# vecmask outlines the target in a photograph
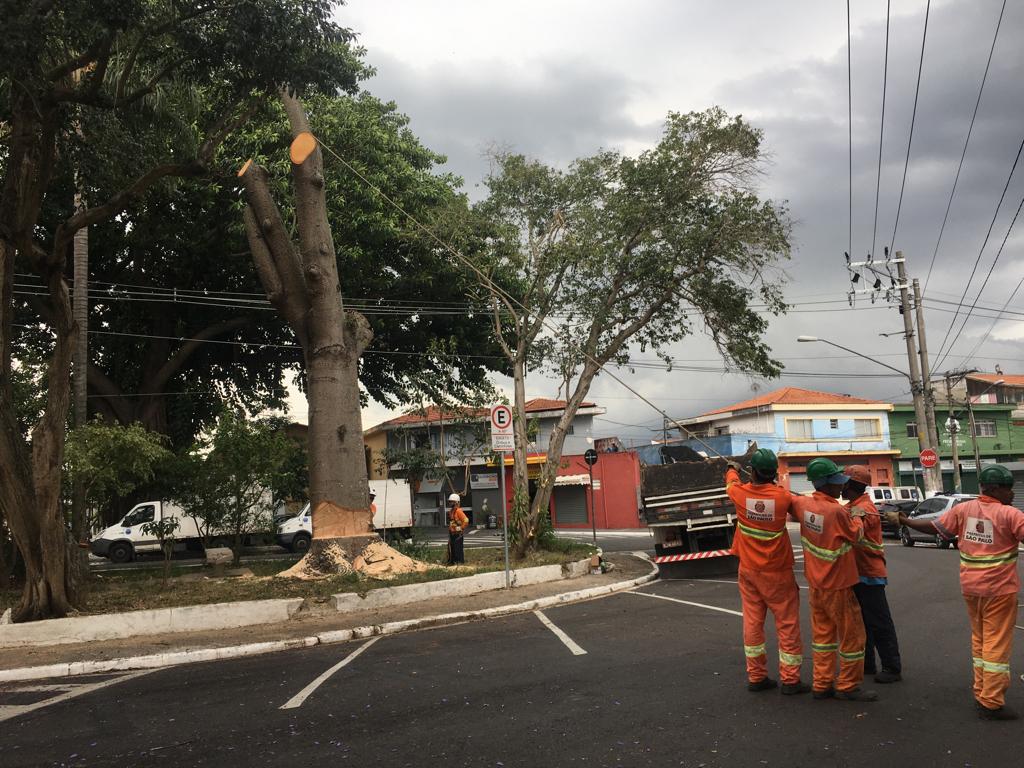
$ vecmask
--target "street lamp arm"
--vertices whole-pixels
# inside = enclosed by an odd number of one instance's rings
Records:
[[[818,337],[816,340],[830,345],[877,364],[896,372],[905,377],[910,378],[908,373],[888,364],[858,352],[854,350],[826,339]]]

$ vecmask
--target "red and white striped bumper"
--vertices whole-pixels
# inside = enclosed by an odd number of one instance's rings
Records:
[[[694,553],[674,555],[657,556],[653,558],[653,562],[657,564],[678,562],[728,556],[732,554],[730,550],[726,549],[721,549]]]

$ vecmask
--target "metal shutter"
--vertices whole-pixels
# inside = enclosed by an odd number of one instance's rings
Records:
[[[554,492],[555,510],[555,519],[558,524],[584,524],[588,522],[586,499],[586,489],[582,486],[564,486],[555,488]]]
[[[1024,473],[1016,472],[1013,473],[1015,482],[1013,487],[1014,497],[1013,506],[1024,511]]]

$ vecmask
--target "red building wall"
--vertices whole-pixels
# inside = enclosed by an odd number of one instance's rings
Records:
[[[552,519],[555,528],[590,528],[593,517],[596,513],[596,527],[605,529],[634,528],[643,527],[638,511],[638,492],[640,480],[639,462],[635,452],[600,453],[598,462],[593,466],[593,476],[596,488],[592,495],[588,489],[586,496],[588,511],[588,521],[584,524],[560,524],[558,520],[557,503],[552,502]],[[589,468],[581,455],[563,456],[558,475],[586,475]]]

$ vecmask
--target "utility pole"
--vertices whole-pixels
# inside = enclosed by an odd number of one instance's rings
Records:
[[[935,421],[934,408],[929,409],[929,401],[934,400],[931,390],[927,348],[924,336],[924,324],[918,287],[915,280],[915,295],[918,311],[918,325],[920,333],[920,359],[915,344],[915,331],[910,298],[910,287],[902,252],[897,250],[891,259],[889,250],[885,247],[885,259],[876,261],[870,253],[865,261],[852,262],[846,253],[846,266],[850,275],[851,289],[848,295],[852,307],[857,294],[869,294],[873,303],[881,293],[889,303],[899,301],[900,313],[903,319],[909,369],[909,377],[916,421],[919,453],[929,448],[938,452],[938,429]],[[921,468],[926,497],[942,491],[941,463],[933,468]],[[856,288],[863,278],[867,278],[864,288]],[[896,268],[896,275],[891,271],[894,264]]]
[[[935,411],[935,396],[932,384],[929,358],[926,339],[926,328],[919,282],[916,278],[912,281],[916,314],[919,353],[921,364],[922,383],[924,388],[925,407],[929,439],[937,453],[941,444]],[[901,273],[905,270],[902,262],[897,266]]]
[[[924,382],[914,341],[915,334],[914,319],[912,314],[904,259],[901,251],[897,251],[893,260],[897,267],[898,285],[901,309],[904,325],[904,333],[907,349],[912,395],[917,425],[917,433],[920,451],[930,448],[937,451],[937,446],[933,445],[928,423],[927,411],[925,403],[925,393],[927,386]],[[926,497],[942,491],[941,478],[941,461],[934,468],[922,468]]]
[[[970,395],[968,394],[966,400],[966,404],[969,420],[969,426],[975,460],[975,470],[978,480],[979,490],[980,492],[980,478],[981,466],[980,449],[978,443],[978,438],[974,413]]]
[[[954,479],[954,493],[962,493],[962,481],[959,460],[959,451],[958,442],[959,424],[954,411],[954,403],[952,391],[953,386],[969,374],[977,372],[977,369],[966,369],[957,371],[948,371],[944,374],[949,411],[949,415],[947,423],[951,438]],[[976,473],[980,473],[980,459],[976,439],[974,444],[976,463]],[[968,403],[970,426],[973,436],[974,430],[973,411]]]
[[[947,421],[947,427],[950,434],[952,450],[952,456],[954,489],[954,493],[962,493],[962,483],[959,463],[958,442],[958,435],[959,429],[957,420],[954,418],[952,388],[952,376],[948,373],[945,378],[949,415]]]

